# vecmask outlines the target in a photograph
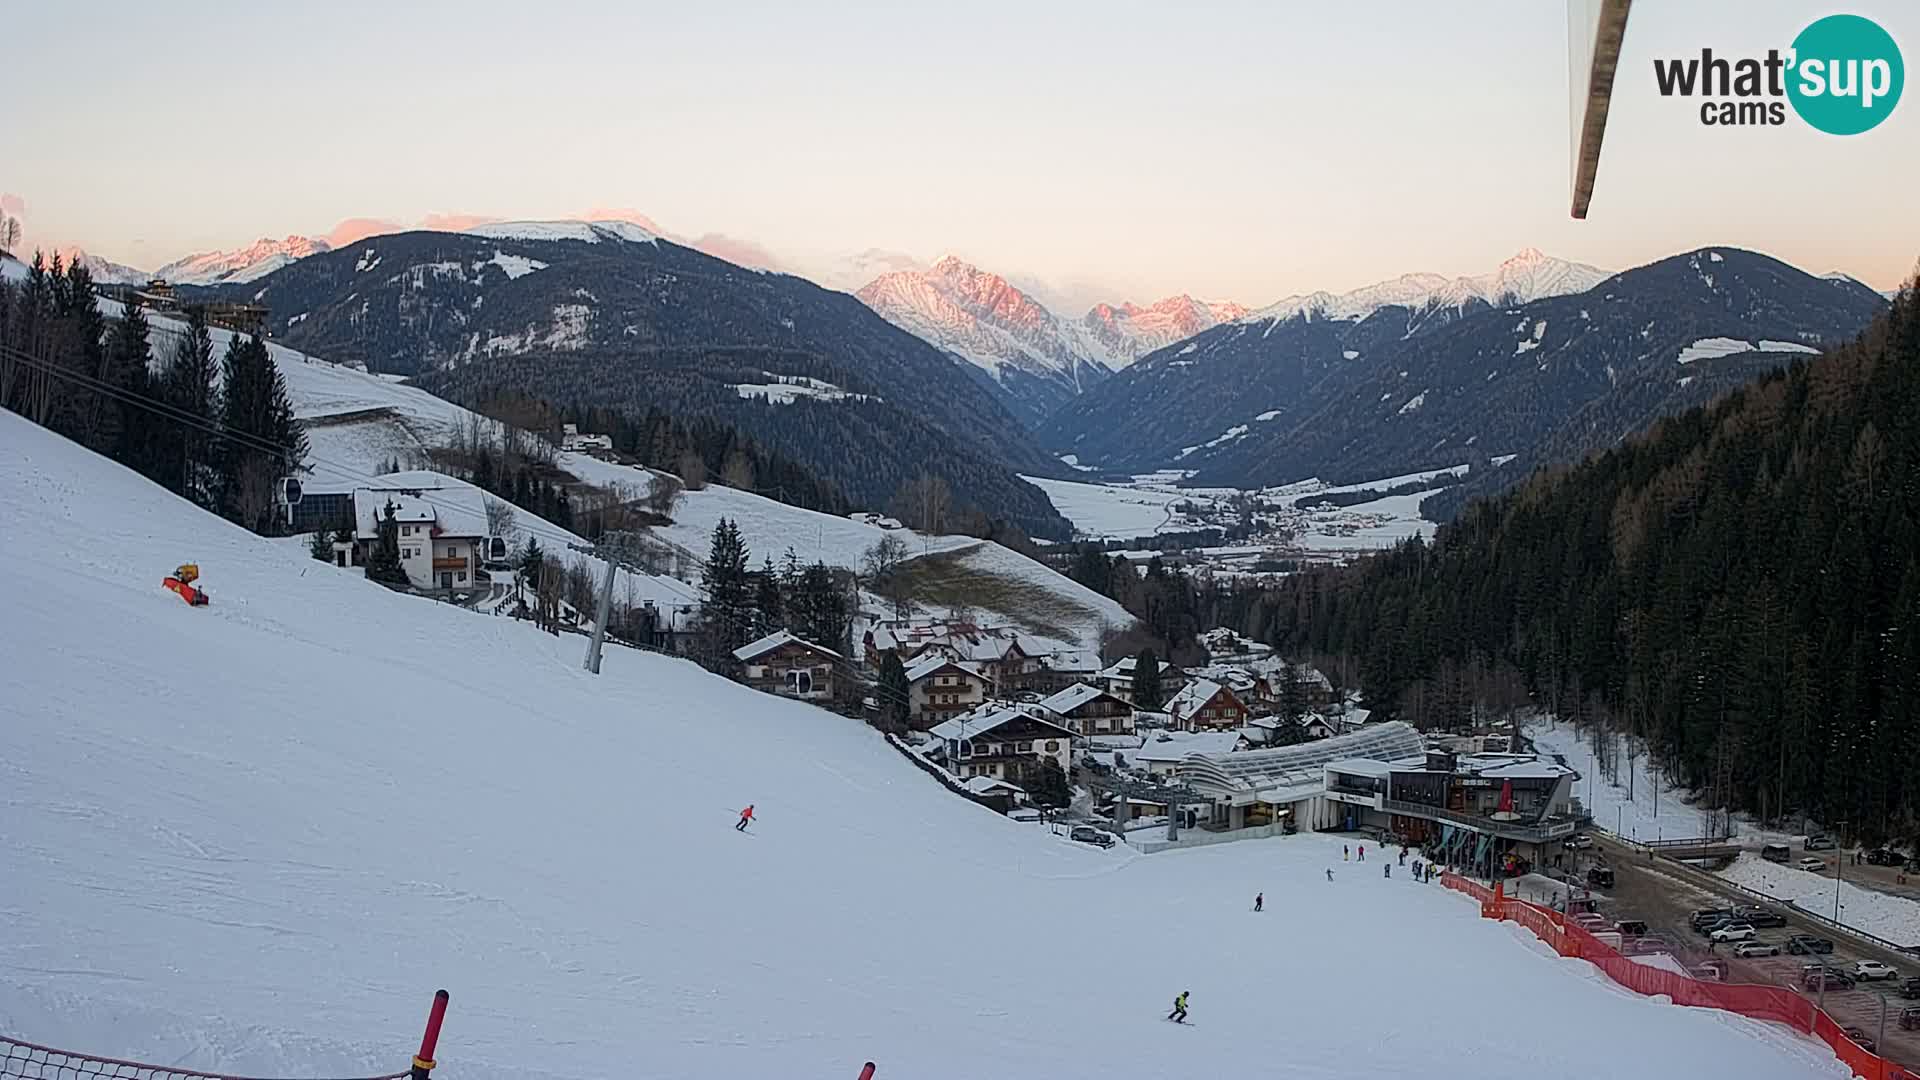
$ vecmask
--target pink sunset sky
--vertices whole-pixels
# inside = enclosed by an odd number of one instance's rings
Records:
[[[725,257],[793,270],[841,287],[854,253],[959,254],[1073,306],[1182,293],[1259,305],[1296,292],[1345,289],[1406,272],[1480,273],[1524,246],[1614,269],[1710,243],[1754,247],[1816,273],[1840,269],[1884,290],[1911,273],[1920,244],[1909,186],[1920,170],[1920,101],[1903,102],[1877,130],[1847,139],[1819,134],[1792,117],[1784,127],[1703,128],[1693,103],[1656,94],[1653,57],[1765,54],[1832,7],[1783,1],[1636,4],[1630,25],[1591,219],[1570,220],[1566,6],[1555,2],[1275,4],[975,3],[960,9],[891,4],[411,3],[108,3],[25,6],[7,16],[10,67],[0,165],[0,204],[25,225],[25,247],[76,247],[147,270],[186,254],[299,233],[346,242],[400,226],[455,228],[478,220],[600,216],[639,219]],[[1845,8],[1881,22],[1914,58],[1920,54],[1920,6],[1872,0]]]

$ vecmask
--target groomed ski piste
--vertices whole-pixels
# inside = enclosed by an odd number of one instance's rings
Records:
[[[1304,835],[1149,856],[1079,846],[953,797],[855,720],[753,693],[677,660],[612,649],[598,678],[579,670],[581,641],[393,593],[221,521],[12,413],[0,413],[0,577],[8,603],[0,640],[0,1031],[91,1053],[248,1075],[355,1075],[403,1069],[432,990],[453,991],[436,1074],[454,1078],[845,1078],[872,1059],[881,1079],[1227,1076],[1636,1080],[1845,1076],[1827,1048],[1763,1024],[1632,995],[1448,891],[1338,860],[1339,838]],[[165,572],[192,559],[213,604],[192,609],[159,586]],[[1180,991],[1191,991],[1191,1029],[1162,1021]],[[748,802],[757,818],[744,836],[732,826]]]

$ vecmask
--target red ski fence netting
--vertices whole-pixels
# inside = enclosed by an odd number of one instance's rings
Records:
[[[1809,1000],[1783,987],[1735,984],[1699,980],[1635,962],[1575,924],[1565,922],[1563,914],[1521,900],[1501,896],[1477,882],[1444,872],[1442,884],[1479,900],[1483,917],[1519,923],[1561,955],[1589,961],[1620,985],[1644,995],[1665,995],[1677,1005],[1720,1009],[1764,1021],[1780,1023],[1816,1037],[1831,1046],[1838,1058],[1865,1080],[1920,1080],[1920,1075],[1867,1051],[1844,1034],[1840,1025]]]

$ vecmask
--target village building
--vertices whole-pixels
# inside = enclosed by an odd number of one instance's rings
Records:
[[[928,734],[942,743],[948,770],[963,781],[980,776],[1030,786],[1027,779],[1043,758],[1051,760],[1070,776],[1073,732],[1026,709],[990,706],[946,721],[932,728]]]
[[[762,692],[809,701],[831,700],[834,695],[835,669],[845,660],[837,652],[803,640],[782,629],[734,651],[733,656],[740,665],[739,678],[749,686]]]
[[[917,730],[926,730],[954,716],[973,711],[986,701],[990,691],[989,681],[975,668],[949,659],[943,655],[933,654],[924,657],[906,669],[909,692],[909,713],[911,726]]]
[[[1210,680],[1200,679],[1188,684],[1167,704],[1174,728],[1187,731],[1214,730],[1235,730],[1245,726],[1251,714],[1245,704],[1228,688]]]
[[[1127,656],[1119,659],[1096,674],[1096,684],[1108,693],[1131,704],[1134,700],[1133,689],[1137,657]]]
[[[613,449],[611,436],[603,434],[580,433],[574,423],[563,424],[561,447],[562,451],[592,454],[610,453]]]
[[[1131,704],[1094,686],[1078,682],[1043,699],[1038,704],[1052,719],[1079,736],[1110,735],[1131,735],[1135,733],[1134,711]]]
[[[491,581],[482,567],[489,544],[484,492],[469,485],[460,484],[436,473],[399,473],[382,478],[382,486],[356,488],[350,493],[354,518],[352,563],[366,565],[379,539],[379,528],[391,507],[396,526],[400,563],[410,585],[418,590],[449,591],[472,590]],[[343,561],[346,553],[336,546],[336,561]]]
[[[1239,732],[1226,731],[1190,732],[1167,731],[1144,739],[1138,749],[1117,751],[1122,767],[1153,777],[1174,776],[1181,764],[1196,756],[1230,755],[1248,749]]]

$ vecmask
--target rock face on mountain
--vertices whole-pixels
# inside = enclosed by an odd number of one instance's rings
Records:
[[[1822,280],[1762,255],[1731,248],[1693,251],[1604,279],[1586,292],[1518,302],[1491,304],[1476,292],[1440,286],[1418,304],[1281,304],[1157,352],[1057,412],[1041,435],[1051,449],[1098,467],[1135,471],[1168,467],[1194,470],[1195,482],[1257,487],[1318,475],[1330,480],[1362,480],[1515,455],[1523,460],[1480,483],[1521,475],[1531,463],[1574,457],[1666,415],[1700,403],[1727,385],[1853,335],[1884,306],[1884,299],[1857,282]],[[1573,279],[1557,273],[1528,279],[1534,288],[1555,288]]]
[[[569,402],[645,407],[650,402],[677,414],[721,417],[839,484],[850,498],[878,507],[922,468],[946,478],[960,500],[1046,536],[1064,535],[1066,523],[1018,472],[1056,474],[1062,471],[995,396],[939,351],[882,319],[854,298],[787,275],[749,270],[665,240],[630,222],[566,222],[484,224],[464,233],[410,232],[377,237],[300,260],[245,286],[223,285],[215,294],[258,299],[270,307],[273,334],[287,344],[330,359],[362,362],[372,371],[411,376],[451,393],[487,388],[518,390]]]
[[[1027,422],[1036,424],[1061,405],[1106,377],[1111,369],[1099,359],[1102,350],[1081,326],[1065,321],[1001,277],[947,255],[926,270],[902,270],[882,274],[857,292],[859,299],[889,321],[980,372],[1003,393],[1008,405]]]
[[[1186,339],[1222,323],[1242,318],[1249,313],[1243,305],[1227,302],[1204,302],[1182,294],[1161,300],[1144,308],[1126,302],[1117,307],[1103,303],[1092,308],[1081,322],[1113,367],[1121,368],[1158,349]]]

